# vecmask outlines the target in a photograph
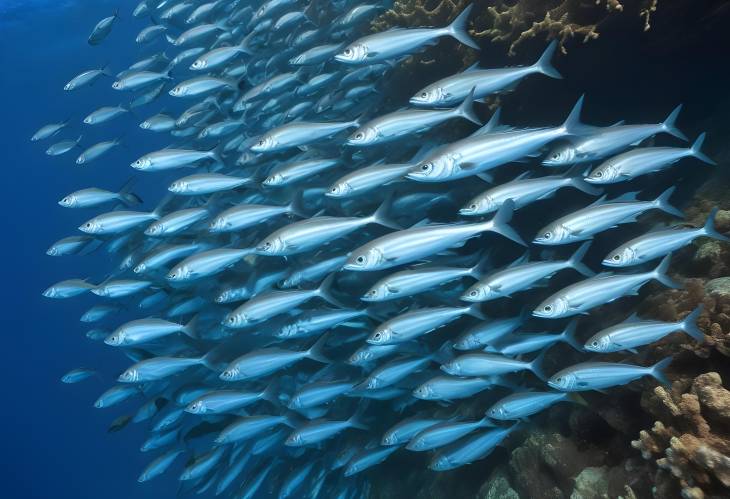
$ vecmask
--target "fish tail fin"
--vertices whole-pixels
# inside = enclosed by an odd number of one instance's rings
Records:
[[[324,333],[307,351],[307,357],[318,362],[325,363],[330,363],[332,362],[328,357],[324,355],[324,348],[327,342],[329,335],[328,333]]]
[[[118,193],[119,200],[123,203],[129,206],[137,205],[143,203],[143,200],[137,195],[132,192],[131,191],[134,179],[130,178],[122,187]]]
[[[444,364],[453,359],[454,355],[453,341],[447,339],[431,357],[433,360],[441,364]]]
[[[577,351],[580,352],[584,351],[583,347],[578,340],[576,335],[577,329],[577,320],[572,320],[564,330],[561,334],[561,340],[569,345]]]
[[[546,352],[549,350],[544,348],[537,357],[531,361],[529,365],[529,369],[540,379],[545,382],[546,382],[548,378],[543,369],[543,364]]]
[[[687,136],[677,128],[676,121],[681,110],[683,106],[682,104],[679,104],[669,115],[661,124],[663,131],[680,139],[688,142]]]
[[[304,218],[308,218],[303,203],[303,191],[299,190],[295,195],[292,200],[288,206],[288,212],[298,217]]]
[[[669,199],[672,195],[675,190],[675,186],[671,186],[662,193],[654,202],[657,208],[671,215],[676,216],[680,218],[684,218],[684,214],[680,210],[673,206],[669,203]]]
[[[489,269],[491,261],[491,251],[484,251],[475,264],[469,269],[467,274],[471,277],[478,279]]]
[[[306,20],[316,27],[320,27],[319,26],[318,22],[316,22],[318,18],[317,14],[318,12],[316,3],[310,2],[308,6],[304,9],[303,14]]]
[[[588,402],[577,392],[565,392],[566,396],[565,400],[575,403],[584,407],[589,407]]]
[[[707,164],[715,166],[717,162],[705,154],[701,151],[704,141],[706,137],[706,133],[702,132],[696,139],[690,148],[690,152],[692,156]]]
[[[101,74],[102,74],[109,77],[113,77],[115,75],[109,69],[110,64],[107,60],[104,64],[100,69],[101,69]]]
[[[479,129],[475,134],[486,134],[495,131],[500,127],[501,111],[501,107],[498,107],[493,113],[488,122]]]
[[[164,209],[174,198],[174,193],[169,193],[165,195],[155,208],[152,213],[157,219],[161,218]]]
[[[76,147],[80,147],[80,143],[83,137],[83,133],[82,135],[78,135],[80,136],[76,139],[75,144]]]
[[[579,98],[566,119],[562,126],[562,127],[566,132],[568,134],[572,134],[577,132],[583,125],[580,120],[585,95],[583,93]]]
[[[652,272],[652,278],[660,282],[666,286],[670,288],[676,289],[680,289],[681,285],[669,277],[667,274],[669,267],[672,254],[670,253],[662,259],[660,263]]]
[[[715,227],[715,219],[718,211],[718,207],[714,207],[711,211],[702,229],[703,235],[716,239],[723,241],[730,241],[730,238],[724,235],[717,231]]]
[[[392,201],[392,193],[390,193],[383,201],[377,209],[373,214],[371,218],[372,222],[383,226],[389,228],[396,230],[400,230],[403,228],[388,216],[388,213],[391,207]]]
[[[503,203],[499,209],[491,222],[492,224],[492,230],[517,243],[523,246],[528,246],[521,237],[508,223],[511,220],[514,209],[514,202],[510,199]]]
[[[562,79],[562,76],[553,65],[551,61],[557,47],[557,40],[553,40],[548,46],[538,60],[533,66],[536,70],[545,75],[557,79]]]
[[[566,173],[566,177],[570,178],[570,185],[579,190],[587,194],[595,196],[603,193],[602,189],[596,186],[592,185],[585,181],[585,176],[590,167],[588,168],[581,164],[577,164]]]
[[[248,55],[254,55],[255,51],[249,45],[251,40],[256,33],[250,33],[242,39],[238,46],[240,51]]]
[[[185,335],[193,339],[198,339],[199,337],[197,331],[197,327],[198,317],[196,314],[181,330]]]
[[[683,331],[701,343],[705,342],[705,336],[703,332],[699,329],[697,325],[697,321],[702,312],[704,307],[703,304],[700,304],[688,315],[685,318],[681,323],[681,327]]]
[[[472,39],[468,33],[467,27],[469,16],[474,5],[470,4],[456,17],[446,29],[449,35],[459,41],[459,42],[476,50],[480,50],[479,45]]]
[[[590,241],[586,241],[578,248],[568,261],[571,268],[572,268],[584,276],[590,277],[596,274],[582,262],[589,248],[591,243]]]
[[[334,282],[335,278],[335,272],[331,273],[325,278],[317,289],[317,295],[329,303],[338,307],[346,308],[340,301],[331,294],[331,287]]]
[[[217,350],[212,350],[199,358],[199,363],[208,369],[217,372],[221,370],[219,365],[214,361],[213,357],[217,354]]]
[[[487,320],[486,315],[481,311],[480,307],[481,303],[474,303],[467,308],[466,314],[481,320]]]
[[[482,124],[479,118],[475,113],[473,106],[474,100],[474,93],[476,87],[472,87],[471,91],[469,93],[462,103],[453,111],[454,115],[461,117],[477,125],[481,126]]]
[[[671,362],[673,360],[671,356],[658,362],[650,367],[650,374],[658,381],[666,386],[670,386],[671,384],[666,376],[665,372],[664,372]]]
[[[368,399],[359,404],[355,412],[348,420],[348,427],[364,430],[369,430],[369,426],[363,422],[363,415],[366,410],[368,406]]]
[[[269,383],[261,394],[261,399],[265,400],[274,404],[278,404],[277,383],[275,379]]]

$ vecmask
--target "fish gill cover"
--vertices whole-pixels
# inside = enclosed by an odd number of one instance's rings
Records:
[[[69,279],[51,285],[43,295],[57,300],[93,293],[99,301],[80,318],[92,327],[86,337],[129,358],[128,367],[98,396],[96,408],[137,404],[111,423],[112,433],[138,422],[150,428],[141,450],[150,454],[150,465],[139,473],[140,483],[174,472],[181,485],[169,495],[194,493],[235,497],[468,497],[477,493],[466,483],[477,483],[485,497],[552,497],[647,496],[650,476],[659,497],[725,495],[730,485],[730,445],[727,438],[730,398],[718,373],[674,368],[691,354],[709,359],[729,355],[723,331],[730,292],[723,278],[704,283],[687,277],[702,260],[725,253],[730,214],[707,201],[721,196],[705,192],[703,202],[685,203],[688,225],[675,201],[676,162],[711,169],[717,162],[706,152],[704,132],[689,138],[679,126],[683,106],[668,101],[664,114],[644,123],[584,123],[581,110],[592,98],[575,93],[573,105],[551,121],[515,126],[501,120],[500,101],[524,80],[562,80],[559,62],[571,37],[597,38],[601,21],[630,7],[642,29],[649,29],[658,2],[519,2],[472,6],[462,1],[373,3],[276,0],[143,1],[135,8],[112,12],[94,26],[79,53],[101,49],[117,23],[147,19],[133,43],[142,47],[139,61],[124,69],[109,64],[84,70],[64,84],[67,92],[82,92],[90,85],[109,85],[124,103],[89,109],[84,118],[46,123],[30,140],[42,142],[48,155],[70,157],[82,168],[105,163],[113,150],[134,144],[133,132],[93,143],[86,133],[127,114],[139,119],[141,130],[164,137],[164,145],[129,162],[130,181],[122,186],[81,187],[60,197],[60,207],[91,210],[77,231],[51,245],[47,255],[108,255],[106,276],[86,279],[83,267],[69,269]],[[600,423],[619,432],[639,406],[638,397],[625,386],[646,386],[640,405],[658,421],[607,462],[600,456],[607,437],[579,431]],[[477,55],[506,41],[514,55],[529,38],[546,35],[541,54],[523,66],[489,67]],[[72,369],[61,378],[66,384],[116,375],[99,366]],[[581,444],[535,421],[546,413]],[[638,309],[630,297],[646,287],[654,291]],[[139,187],[158,194],[152,204],[138,196]],[[625,458],[634,447],[652,465]],[[677,225],[647,228],[638,218]],[[162,100],[166,108],[152,115],[145,108]],[[697,240],[706,241],[692,258],[686,252]],[[459,473],[479,466],[480,476]],[[678,254],[684,273],[672,269]]]

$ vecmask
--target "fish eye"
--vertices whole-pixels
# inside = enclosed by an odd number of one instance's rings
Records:
[[[379,333],[375,333],[374,338],[376,340],[380,340],[382,336],[381,333],[377,332]]]
[[[559,155],[558,153],[555,153],[552,155],[552,159],[555,160],[559,159]]]
[[[590,344],[594,347],[597,347],[598,345],[598,341],[594,341]]]
[[[556,377],[556,382],[560,383],[560,381],[561,383],[563,379],[562,377],[558,377],[557,379]]]
[[[365,257],[363,256],[358,256],[356,260],[356,262],[361,264],[365,263]]]
[[[475,297],[479,294],[478,293],[476,290],[472,290],[469,294],[469,296],[474,297]]]
[[[613,256],[613,260],[616,261],[620,260],[620,256],[618,254]]]
[[[229,324],[233,324],[235,321],[234,317],[230,316],[227,320]]]
[[[358,139],[358,140],[363,139],[364,136],[362,132],[356,134],[355,138]]]
[[[544,239],[550,239],[552,236],[551,232],[547,232],[543,235]]]
[[[263,146],[264,145],[264,141],[263,139],[259,141],[258,144],[259,146]]]
[[[552,309],[553,308],[549,305],[547,305],[544,307],[544,311],[546,312],[550,312]]]
[[[348,48],[349,49],[345,49],[344,54],[344,55],[348,55],[352,54],[352,50]]]
[[[474,203],[469,206],[470,209],[475,210],[478,208],[477,204]]]
[[[422,92],[421,95],[422,98],[426,98],[428,94],[426,92]]]
[[[88,223],[88,221],[85,225],[86,228],[91,228],[91,223]]]
[[[600,177],[598,178],[602,177],[603,173],[600,171],[599,171],[595,173],[596,177]]]

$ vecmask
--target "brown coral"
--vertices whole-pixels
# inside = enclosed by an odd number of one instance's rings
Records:
[[[567,52],[565,45],[567,41],[577,36],[585,42],[599,37],[598,25],[608,16],[624,12],[626,4],[631,4],[634,10],[644,21],[644,31],[651,29],[650,18],[657,9],[659,0],[520,0],[514,1],[498,0],[492,5],[482,6],[478,4],[473,15],[473,36],[486,38],[493,42],[510,42],[509,55],[515,55],[520,45],[527,40],[543,34],[549,39],[558,39],[563,53]],[[394,26],[440,26],[445,24],[468,5],[469,0],[396,0],[393,7],[371,23],[374,31],[382,31]]]
[[[639,439],[632,442],[632,446],[640,451],[645,459],[654,459],[658,467],[656,478],[658,490],[667,491],[675,490],[666,480],[675,480],[684,497],[704,497],[722,493],[723,489],[730,486],[730,408],[730,391],[725,388],[719,373],[709,372],[698,376],[692,380],[683,379],[674,382],[670,391],[662,387],[655,388],[652,394],[645,396],[642,404],[646,410],[658,418],[651,430],[640,432]]]

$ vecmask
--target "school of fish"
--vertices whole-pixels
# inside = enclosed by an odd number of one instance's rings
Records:
[[[136,38],[146,57],[115,75],[108,66],[83,71],[65,85],[65,91],[83,92],[86,85],[108,85],[129,97],[130,104],[97,108],[75,126],[68,121],[44,125],[31,139],[46,142],[49,156],[81,151],[75,162],[83,168],[100,161],[123,141],[115,138],[85,147],[67,130],[101,125],[160,101],[178,112],[151,114],[138,125],[144,132],[168,135],[168,145],[120,166],[135,177],[124,186],[87,187],[62,196],[61,207],[95,211],[76,233],[51,244],[48,256],[110,254],[118,264],[98,283],[75,277],[52,285],[43,294],[59,300],[93,292],[100,300],[80,318],[93,327],[86,335],[127,356],[130,365],[94,403],[99,409],[138,400],[137,411],[113,421],[111,432],[132,422],[149,424],[149,436],[140,448],[152,457],[138,479],[144,483],[179,465],[180,491],[248,498],[259,496],[356,498],[369,496],[368,470],[398,453],[430,451],[429,468],[444,472],[487,457],[523,420],[559,402],[581,402],[575,392],[610,389],[649,375],[664,383],[669,358],[648,366],[602,361],[604,353],[631,352],[677,331],[703,342],[696,322],[700,308],[675,324],[635,316],[579,341],[575,316],[635,293],[649,281],[678,286],[667,274],[672,253],[702,236],[727,241],[714,227],[715,209],[702,227],[660,228],[625,242],[606,255],[601,264],[618,272],[596,272],[583,262],[594,236],[655,210],[680,219],[683,214],[671,204],[673,186],[658,194],[629,192],[606,199],[603,188],[669,169],[681,159],[715,165],[702,151],[704,133],[691,142],[676,126],[680,105],[658,123],[597,126],[581,123],[582,95],[557,125],[520,129],[500,123],[500,112],[474,106],[493,94],[510,91],[524,78],[562,78],[553,64],[554,40],[532,65],[494,69],[475,66],[437,81],[424,81],[422,90],[400,102],[388,102],[389,78],[401,61],[439,42],[481,49],[467,31],[471,5],[444,27],[406,27],[370,34],[370,21],[389,6],[383,2],[272,0],[143,0],[128,17],[148,21]],[[513,212],[562,194],[564,187],[593,202],[572,213],[546,213],[534,235],[512,222]],[[560,342],[582,353],[586,361],[547,374],[542,366],[547,351]],[[132,186],[159,180],[174,175],[156,207],[147,212]],[[495,393],[480,419],[464,419],[459,412],[460,400]],[[117,22],[127,21],[115,13],[95,25],[87,41],[99,50]],[[62,376],[66,384],[110,374],[79,367]],[[487,303],[498,300],[524,312],[506,316],[486,314]],[[521,171],[508,182],[494,182],[495,170],[510,163]],[[647,147],[644,141],[661,134],[675,137],[675,147]],[[575,282],[561,289],[550,285],[551,276],[565,272]],[[430,130],[467,130],[450,143]],[[560,256],[539,257],[547,247]]]

